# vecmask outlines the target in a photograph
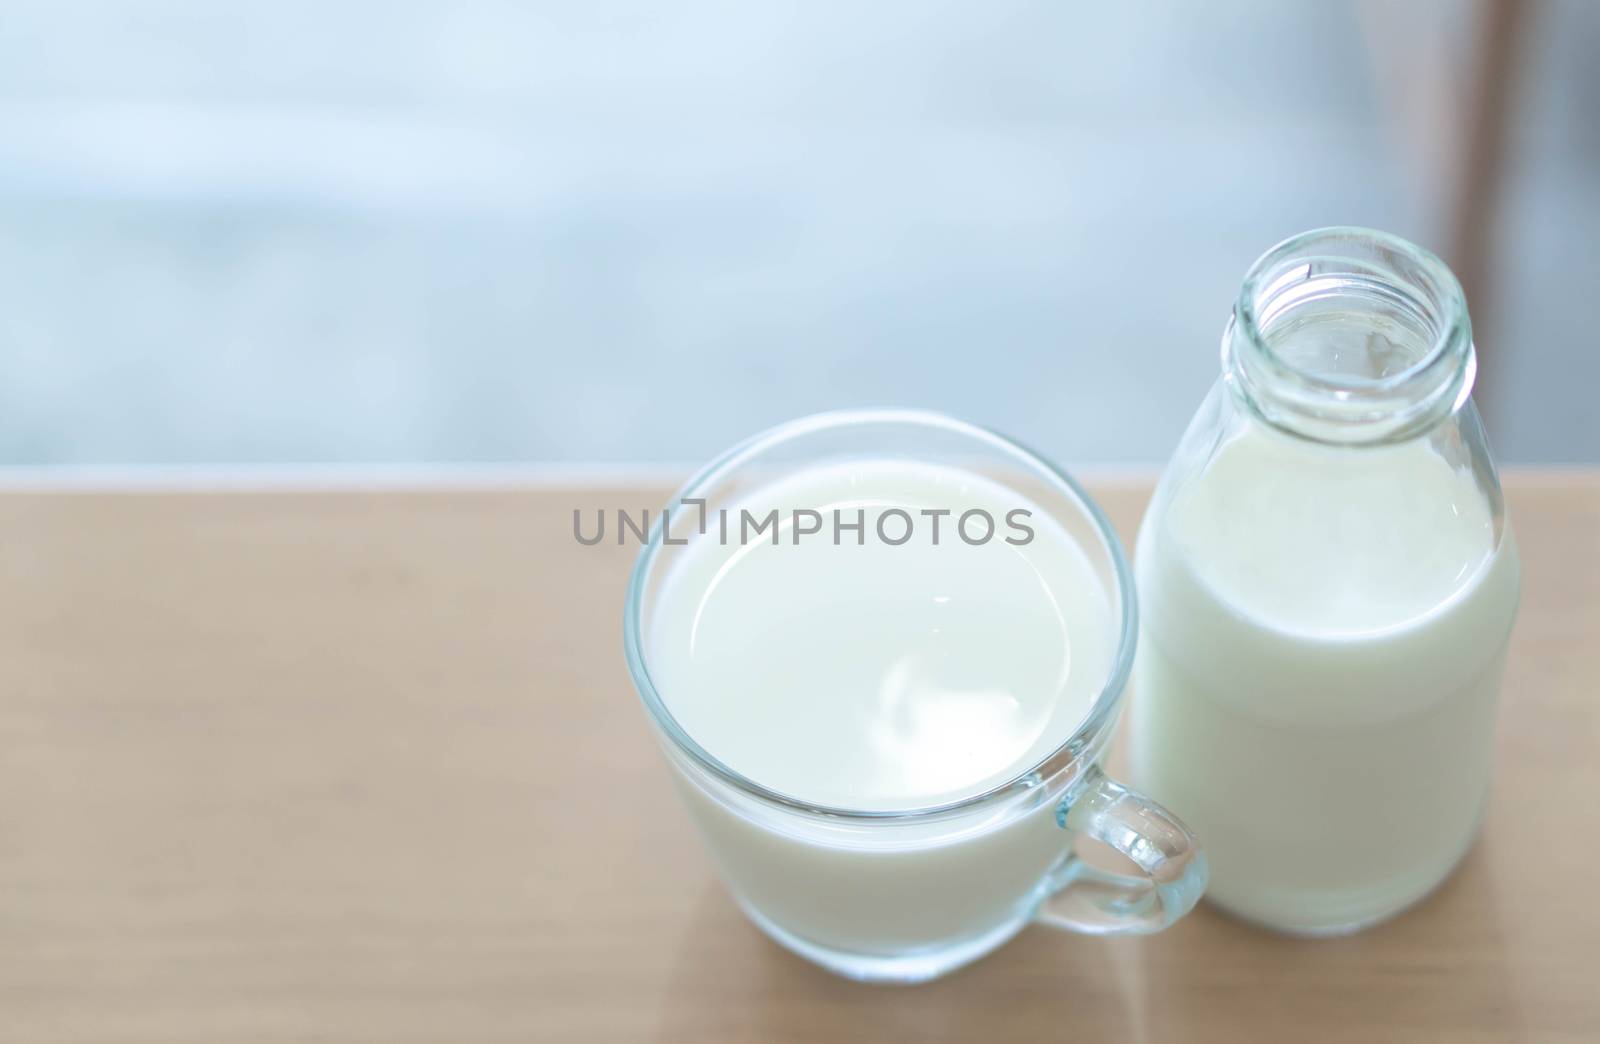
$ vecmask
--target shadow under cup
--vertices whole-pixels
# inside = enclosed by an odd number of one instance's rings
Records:
[[[625,607],[624,638],[628,665],[685,803],[725,881],[751,919],[780,944],[835,972],[857,979],[910,982],[934,977],[993,950],[1034,919],[1070,930],[1100,934],[1159,931],[1189,911],[1205,888],[1206,866],[1194,837],[1174,816],[1105,776],[1098,766],[1112,735],[1133,656],[1137,626],[1133,581],[1116,537],[1097,505],[1067,476],[1026,449],[992,432],[937,414],[908,411],[847,411],[802,418],[753,437],[704,468],[666,505],[674,518],[668,531],[658,518],[633,570]],[[680,727],[651,677],[648,636],[672,557],[662,540],[704,539],[687,519],[748,503],[752,493],[813,468],[886,461],[958,470],[983,477],[1048,517],[1083,551],[1106,595],[1115,650],[1091,708],[1071,736],[1047,756],[987,791],[942,805],[889,811],[824,806],[771,789],[727,766]],[[1072,851],[1077,836],[1098,838],[1129,858],[1142,873],[1121,876],[1091,867]]]

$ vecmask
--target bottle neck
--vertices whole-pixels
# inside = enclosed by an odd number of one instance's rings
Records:
[[[1309,232],[1283,242],[1262,256],[1247,274],[1222,342],[1223,375],[1249,411],[1272,427],[1317,442],[1351,445],[1385,444],[1419,436],[1454,414],[1469,399],[1476,367],[1469,318],[1460,286],[1443,262],[1418,246],[1384,233],[1358,228],[1332,228]]]

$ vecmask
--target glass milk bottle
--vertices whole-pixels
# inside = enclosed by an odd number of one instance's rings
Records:
[[[1335,228],[1306,233],[1269,250],[1248,273],[1222,340],[1222,376],[1201,406],[1164,474],[1140,531],[1136,570],[1143,623],[1130,725],[1135,783],[1190,823],[1207,846],[1213,871],[1209,899],[1239,916],[1285,931],[1320,935],[1354,930],[1392,915],[1424,896],[1449,873],[1471,844],[1486,802],[1499,680],[1519,595],[1519,564],[1495,469],[1471,392],[1476,360],[1460,285],[1441,261],[1406,241],[1367,229]]]

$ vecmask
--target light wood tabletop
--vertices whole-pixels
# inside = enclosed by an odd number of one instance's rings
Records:
[[[1354,938],[1308,942],[1265,934],[1204,908],[1161,936],[1107,941],[1032,927],[995,955],[926,987],[863,986],[835,978],[780,950],[747,924],[720,886],[676,800],[622,663],[620,626],[624,581],[635,547],[578,547],[571,532],[573,508],[659,506],[663,490],[457,489],[348,492],[10,492],[0,498],[0,1042],[97,1041],[876,1041],[1598,1041],[1600,1026],[1600,473],[1512,474],[1506,486],[1524,557],[1524,602],[1510,657],[1492,802],[1483,836],[1459,871],[1421,907]],[[1124,481],[1095,489],[1125,535],[1130,534],[1148,487]]]

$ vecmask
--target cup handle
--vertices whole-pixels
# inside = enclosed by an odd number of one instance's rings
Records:
[[[1143,871],[1142,875],[1117,874],[1088,865],[1071,848],[1046,883],[1047,894],[1035,916],[1041,923],[1076,932],[1094,934],[1154,933],[1171,925],[1194,908],[1209,879],[1207,861],[1196,837],[1177,817],[1149,799],[1112,780],[1095,764],[1069,789],[1055,810],[1058,827],[1099,840],[1129,858]]]

